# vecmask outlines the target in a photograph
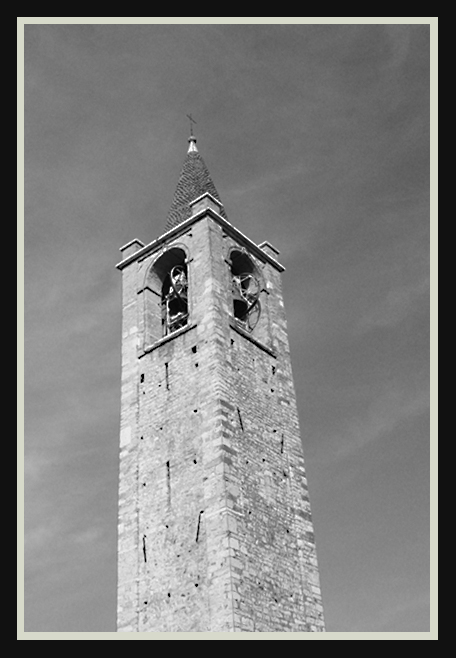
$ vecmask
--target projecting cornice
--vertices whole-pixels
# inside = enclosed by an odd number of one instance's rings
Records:
[[[181,223],[171,229],[147,245],[139,248],[135,253],[131,254],[116,265],[119,270],[122,270],[133,262],[140,260],[159,250],[162,245],[175,239],[184,233],[193,225],[205,217],[209,217],[217,223],[226,233],[249,251],[254,256],[263,262],[268,263],[280,272],[285,271],[285,267],[231,224],[228,220],[223,217],[211,207],[209,206],[203,208]],[[199,204],[205,196],[212,197],[207,193],[197,199]],[[142,244],[136,240],[137,245]],[[262,245],[269,244],[263,242]]]

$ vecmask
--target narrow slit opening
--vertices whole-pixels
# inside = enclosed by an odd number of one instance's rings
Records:
[[[240,410],[237,406],[237,412],[241,429],[243,432],[244,430],[244,428],[242,419]]]
[[[201,517],[203,513],[203,511],[202,509],[199,513],[198,518],[197,528],[196,537],[196,543],[198,543],[199,536],[200,532],[201,521]]]

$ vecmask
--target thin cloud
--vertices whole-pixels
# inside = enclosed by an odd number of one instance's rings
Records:
[[[424,594],[411,600],[390,605],[391,607],[377,614],[371,619],[372,629],[379,632],[395,630],[404,632],[418,630],[425,633],[426,629],[423,624],[425,619],[429,620],[430,599],[429,594]],[[353,629],[356,633],[357,630],[361,632],[366,630],[366,620],[363,620],[363,628]]]
[[[429,277],[425,276],[420,280],[413,282],[390,289],[382,301],[376,304],[375,308],[371,309],[360,318],[357,329],[360,333],[364,333],[374,328],[381,327],[389,327],[397,324],[404,320],[409,314],[414,312],[418,308],[422,308],[423,303],[429,294],[430,286],[430,282]]]
[[[389,41],[390,53],[388,64],[391,68],[398,69],[402,67],[408,58],[411,44],[412,34],[408,25],[401,25],[389,25],[385,26],[385,33]]]
[[[34,554],[44,548],[56,534],[56,529],[50,526],[49,522],[42,523],[25,532],[24,538],[25,550],[29,557],[34,557],[29,554]]]
[[[105,537],[102,527],[88,525],[76,530],[69,528],[70,523],[63,523],[61,519],[53,518],[43,518],[39,524],[25,532],[24,540],[27,570],[27,577],[32,578],[42,571],[47,571],[52,564],[57,569],[56,573],[60,573],[71,560],[75,564],[87,559],[92,559],[103,551]]]
[[[268,190],[276,185],[299,175],[302,176],[305,172],[305,164],[302,162],[298,162],[288,167],[282,167],[279,171],[275,170],[271,171],[267,174],[255,178],[251,178],[249,182],[229,188],[226,193],[227,198],[232,198],[233,196],[242,197],[247,194],[264,190]]]
[[[24,473],[26,486],[32,486],[41,483],[46,469],[50,467],[54,461],[52,457],[43,456],[33,452],[29,452],[25,457],[24,464]]]
[[[430,404],[429,393],[426,389],[413,394],[409,392],[400,392],[397,387],[393,387],[375,400],[368,407],[364,413],[352,418],[341,432],[333,434],[329,441],[325,461],[336,461],[350,457],[363,449],[369,444],[382,439],[393,432],[402,422],[418,416],[427,412]]]

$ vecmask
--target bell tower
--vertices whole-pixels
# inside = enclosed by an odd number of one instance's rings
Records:
[[[118,632],[259,632],[314,632],[325,631],[313,530],[307,488],[281,286],[282,264],[277,260],[278,251],[267,242],[257,245],[230,223],[192,134],[166,225],[165,233],[147,245],[135,239],[122,248],[122,260],[117,266],[122,273],[122,361],[118,557]]]

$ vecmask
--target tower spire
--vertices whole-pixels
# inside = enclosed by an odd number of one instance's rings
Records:
[[[207,192],[220,201],[220,197],[214,184],[208,169],[203,159],[196,146],[196,138],[193,132],[193,128],[192,124],[196,123],[191,115],[187,115],[190,120],[191,133],[188,139],[189,145],[174,195],[173,201],[167,217],[166,228],[167,231],[181,223],[191,216],[191,210],[190,203],[202,195]],[[222,207],[220,214],[226,218],[226,215]]]
[[[266,243],[256,244],[229,222],[202,195],[218,196],[200,153],[193,151],[187,153],[169,219],[169,230],[147,246],[129,243],[128,254],[118,266],[122,273],[122,333],[118,543],[118,632],[321,632],[325,631],[315,544],[307,486],[280,278],[283,267],[276,259],[277,251]]]

